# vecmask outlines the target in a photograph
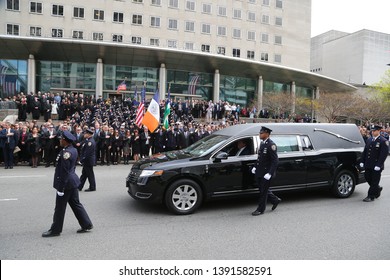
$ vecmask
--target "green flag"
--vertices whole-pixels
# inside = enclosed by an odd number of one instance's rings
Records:
[[[170,86],[168,89],[168,97],[165,105],[164,116],[163,123],[165,128],[168,129],[169,127],[169,123],[170,107]]]

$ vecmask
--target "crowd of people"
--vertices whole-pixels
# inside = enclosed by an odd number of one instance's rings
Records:
[[[15,148],[13,148],[13,155],[6,155],[6,158],[13,157],[13,164],[29,164],[33,169],[42,164],[48,167],[55,164],[56,156],[60,150],[59,139],[66,130],[75,135],[76,140],[73,144],[79,153],[84,138],[83,134],[89,127],[95,131],[93,137],[96,143],[96,164],[106,165],[127,164],[132,160],[136,161],[151,154],[185,148],[217,130],[233,125],[245,122],[243,117],[247,120],[255,117],[270,118],[270,113],[264,109],[257,111],[256,107],[248,108],[241,108],[237,105],[222,101],[216,102],[200,100],[171,100],[171,113],[169,119],[170,126],[166,129],[162,124],[157,130],[152,132],[145,126],[138,127],[135,123],[136,114],[139,103],[135,98],[121,101],[115,98],[103,100],[100,96],[97,100],[92,96],[65,93],[61,94],[43,93],[38,92],[38,94],[18,94],[13,99],[18,109],[18,123],[8,125],[15,135]],[[359,127],[363,137],[367,138],[369,131],[366,125]],[[388,138],[390,130],[389,124],[384,124],[383,135]],[[163,119],[165,100],[161,100],[160,105],[161,120]],[[4,147],[6,138],[0,138],[0,147]],[[0,149],[0,161],[4,159],[4,149]],[[0,131],[4,130],[7,124],[1,123]],[[312,121],[306,117],[299,120],[303,122]]]

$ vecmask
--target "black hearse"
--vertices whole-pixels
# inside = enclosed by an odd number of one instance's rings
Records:
[[[245,195],[257,195],[258,190],[254,183],[254,176],[250,171],[257,158],[257,150],[260,144],[259,131],[262,124],[250,124],[236,125],[216,132],[200,140],[186,149],[154,155],[134,163],[126,180],[126,186],[131,197],[141,201],[155,201],[164,203],[170,210],[177,214],[189,214],[194,212],[201,204],[205,200],[222,197]],[[358,170],[358,165],[364,146],[364,141],[356,125],[350,124],[339,124],[267,123],[266,126],[272,129],[271,139],[277,144],[279,163],[276,176],[273,180],[271,190],[276,191],[322,187],[328,187],[337,197],[344,198],[349,197],[354,191],[355,185],[365,182],[363,174]],[[250,155],[236,156],[238,140],[244,140],[250,148]]]

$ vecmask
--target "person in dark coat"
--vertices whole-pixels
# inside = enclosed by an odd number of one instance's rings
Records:
[[[10,122],[6,122],[3,129],[0,132],[0,147],[2,148],[5,167],[5,169],[12,169],[14,164],[14,150],[18,142],[18,135],[15,130],[11,128]]]
[[[133,155],[133,159],[136,161],[138,161],[140,159],[141,149],[141,142],[138,129],[135,129],[132,136],[132,140],[131,142]]]
[[[33,120],[38,120],[40,117],[40,103],[37,96],[35,96],[32,102],[32,116]]]
[[[160,153],[165,151],[167,143],[167,139],[165,127],[161,126],[152,134],[153,142],[153,146],[152,153],[155,154]]]
[[[76,233],[82,233],[90,231],[93,227],[93,225],[85,209],[79,200],[79,192],[78,188],[80,184],[80,180],[75,171],[77,158],[78,156],[77,151],[71,143],[76,139],[69,131],[64,131],[60,143],[63,148],[57,156],[57,163],[54,176],[53,186],[56,190],[56,201],[55,210],[53,218],[53,222],[49,230],[43,233],[41,237],[51,237],[58,236],[62,233],[66,207],[68,202],[81,227]]]
[[[270,186],[271,179],[275,177],[278,163],[277,146],[269,137],[272,131],[272,130],[262,125],[260,132],[260,138],[262,141],[258,153],[258,158],[256,162],[255,167],[254,166],[251,172],[255,174],[256,182],[259,188],[260,194],[258,208],[251,214],[254,216],[260,215],[264,213],[268,199],[273,205],[271,210],[275,210],[281,200],[269,190]]]
[[[32,130],[29,134],[27,138],[27,149],[29,153],[31,156],[31,167],[33,168],[37,168],[38,163],[42,145],[41,144],[41,138],[39,134],[38,129],[35,125]]]
[[[384,163],[387,158],[389,151],[389,141],[384,138],[380,134],[382,127],[377,125],[371,127],[372,137],[368,138],[361,159],[360,167],[365,169],[365,178],[370,187],[369,188],[367,197],[362,201],[367,202],[371,202],[380,196],[382,189],[379,184],[381,178],[381,174],[384,168]]]
[[[48,125],[48,130],[42,133],[41,138],[42,146],[44,150],[44,155],[46,163],[45,167],[49,167],[52,162],[54,166],[55,164],[56,151],[59,145],[56,131],[54,129],[53,123]]]
[[[92,191],[96,191],[96,183],[93,168],[95,164],[96,160],[95,158],[96,154],[95,150],[96,148],[96,144],[93,138],[94,131],[88,128],[85,132],[84,135],[85,140],[82,142],[80,157],[80,161],[83,167],[82,172],[80,179],[80,183],[79,188],[80,192],[82,190],[87,178],[89,182],[89,188],[85,190],[87,192]]]

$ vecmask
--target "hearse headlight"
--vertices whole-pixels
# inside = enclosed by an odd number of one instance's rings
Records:
[[[140,175],[140,178],[144,177],[161,176],[163,174],[163,170],[143,170]]]

